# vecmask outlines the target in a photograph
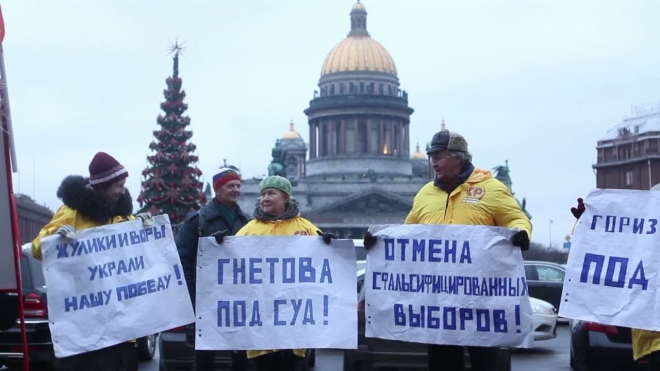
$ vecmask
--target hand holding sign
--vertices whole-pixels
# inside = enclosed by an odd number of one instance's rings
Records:
[[[71,239],[75,239],[76,237],[76,232],[75,230],[72,226],[68,225],[63,225],[58,229],[56,233],[66,238]]]
[[[227,231],[226,230],[222,230],[212,233],[210,236],[214,237],[218,245],[219,245],[223,244],[224,240],[224,239],[227,235]]]
[[[511,241],[514,246],[520,247],[522,251],[527,251],[529,248],[530,244],[530,240],[528,235],[526,231],[523,230],[518,232],[512,236]]]
[[[573,207],[571,208],[571,212],[576,219],[579,219],[582,214],[584,213],[585,209],[585,205],[582,198],[578,198],[577,203],[578,201],[578,203],[577,207]]]
[[[330,244],[332,239],[336,239],[336,237],[333,233],[325,232],[321,232],[320,230],[316,233],[320,236],[321,236],[325,244],[328,245]]]
[[[140,220],[142,221],[144,226],[146,227],[150,227],[154,224],[154,220],[150,212],[145,212],[147,213],[140,213],[136,215],[135,214],[136,219]]]
[[[373,236],[370,232],[366,232],[364,235],[363,242],[364,248],[367,250],[371,249],[377,242],[377,237]]]

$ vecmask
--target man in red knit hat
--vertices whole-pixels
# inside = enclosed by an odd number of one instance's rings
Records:
[[[179,231],[176,242],[184,274],[193,306],[195,306],[196,288],[196,263],[199,237],[214,236],[220,244],[225,236],[232,236],[248,223],[250,217],[243,212],[237,203],[241,193],[241,176],[237,168],[229,167],[221,169],[213,178],[213,187],[215,191],[215,198],[198,211],[189,215],[184,222]],[[195,351],[193,366],[194,371],[213,371],[215,351]],[[231,371],[237,371],[247,370],[247,359],[245,351],[231,353]]]
[[[67,176],[57,190],[57,196],[64,202],[49,222],[32,242],[32,255],[41,261],[41,238],[57,233],[71,239],[75,238],[76,231],[130,220],[141,219],[147,226],[153,222],[150,213],[132,215],[133,201],[125,185],[128,172],[116,159],[104,152],[98,152],[89,165],[89,177],[75,175]],[[130,371],[138,369],[136,355],[135,343],[132,341],[64,358],[58,359],[58,369],[70,371]],[[107,323],[101,323],[102,327]]]

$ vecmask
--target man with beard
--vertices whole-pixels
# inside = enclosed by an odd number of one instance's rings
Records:
[[[139,219],[147,225],[153,222],[149,213],[132,215],[133,205],[132,199],[125,185],[128,172],[116,159],[104,152],[97,152],[89,166],[89,178],[77,175],[66,176],[56,192],[63,203],[49,222],[32,242],[32,253],[35,258],[42,260],[41,239],[56,233],[71,239],[75,239],[76,231],[110,224]],[[58,360],[58,369],[69,371],[124,371],[137,370],[135,342],[131,341],[64,358]],[[99,326],[108,326],[105,322]]]
[[[241,177],[236,168],[220,168],[220,172],[213,177],[213,187],[215,191],[215,198],[197,212],[189,215],[184,222],[179,231],[176,242],[185,278],[192,303],[194,308],[196,293],[196,264],[198,249],[198,241],[200,237],[215,236],[218,243],[222,243],[225,236],[233,236],[249,221],[249,217],[241,209],[237,203],[241,193]],[[214,367],[214,360],[215,352],[206,350],[196,350],[194,355],[193,370],[200,371],[212,371]],[[247,357],[245,351],[236,351],[231,354],[232,371],[242,371],[247,369]]]
[[[443,224],[496,226],[519,230],[511,238],[512,244],[524,251],[529,249],[532,225],[506,186],[491,175],[490,171],[479,169],[472,164],[472,157],[468,150],[468,144],[464,137],[457,133],[442,130],[434,135],[427,152],[436,175],[435,180],[425,185],[414,198],[412,209],[405,220],[405,224]],[[452,371],[464,369],[463,351],[461,346],[428,344],[428,367],[430,371],[441,370]],[[498,348],[486,347],[469,347],[472,370],[477,371],[494,370],[498,369]],[[367,232],[364,237],[364,247],[369,250],[377,241],[376,237]]]

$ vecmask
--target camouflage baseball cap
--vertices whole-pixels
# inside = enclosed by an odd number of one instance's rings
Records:
[[[457,133],[446,130],[442,130],[434,135],[427,150],[427,154],[429,155],[433,153],[445,150],[451,151],[462,152],[468,152],[468,146],[467,142],[464,137]]]

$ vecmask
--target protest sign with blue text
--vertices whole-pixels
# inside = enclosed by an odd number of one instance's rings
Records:
[[[352,240],[332,240],[331,245],[325,245],[321,237],[301,236],[240,236],[225,238],[222,245],[218,245],[213,237],[200,239],[197,263],[196,325],[197,333],[195,348],[199,350],[246,350],[320,348],[355,349],[357,345],[357,333],[356,256]]]
[[[529,300],[522,256],[519,248],[513,246],[509,240],[516,231],[498,227],[454,225],[380,225],[369,229],[378,239],[378,243],[368,253],[365,277],[366,313],[367,323],[366,336],[371,337],[420,343],[471,346],[533,347],[532,309]]]
[[[194,322],[194,314],[184,279],[168,215],[155,216],[153,227],[144,227],[141,221],[125,222],[77,231],[75,240],[56,235],[42,239],[43,268],[48,294],[48,315],[56,357],[63,357],[91,351]]]
[[[632,190],[592,190],[585,199],[586,209],[575,227],[564,283],[559,316],[610,325],[660,331],[660,320],[649,314],[656,313],[660,305],[657,295],[660,283],[660,192]]]

